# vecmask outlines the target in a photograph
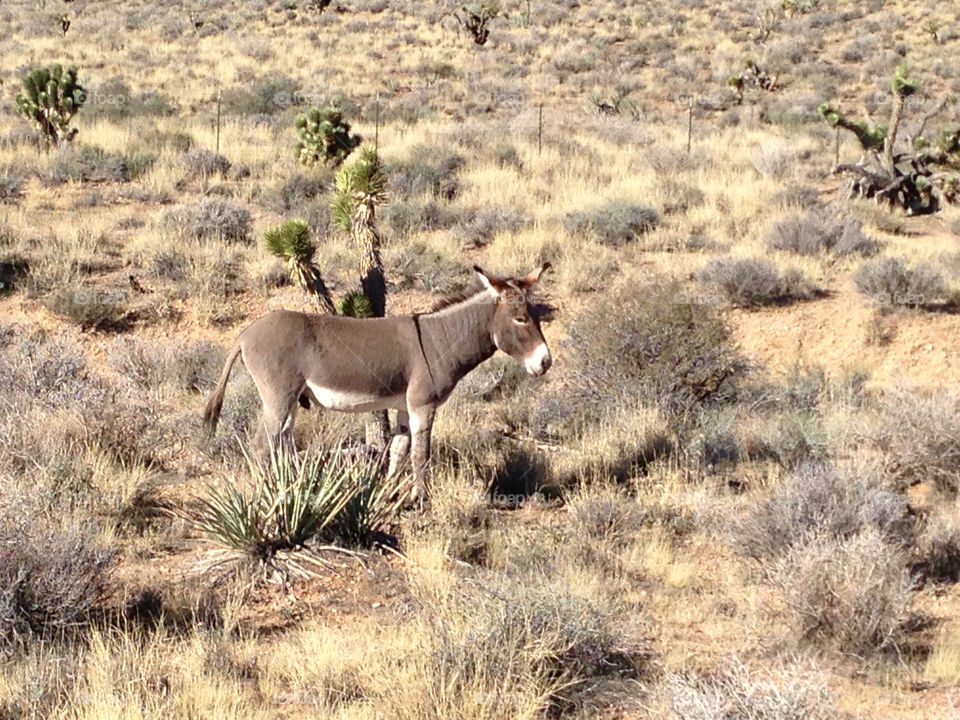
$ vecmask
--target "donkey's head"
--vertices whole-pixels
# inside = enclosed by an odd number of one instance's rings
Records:
[[[478,266],[473,266],[481,282],[490,292],[496,294],[496,306],[490,328],[492,339],[496,347],[523,364],[531,376],[542,376],[552,365],[552,357],[541,330],[538,314],[530,302],[531,291],[545,271],[550,268],[550,263],[544,263],[541,267],[534,269],[522,279],[504,279],[491,275]]]

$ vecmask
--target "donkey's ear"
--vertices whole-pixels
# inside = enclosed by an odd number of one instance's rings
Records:
[[[505,288],[505,283],[500,279],[484,270],[483,268],[478,265],[474,265],[473,268],[483,286],[487,289],[498,293]]]
[[[542,266],[531,271],[522,281],[525,286],[529,288],[536,284],[540,279],[543,273],[550,269],[552,265],[548,262],[544,262]]]

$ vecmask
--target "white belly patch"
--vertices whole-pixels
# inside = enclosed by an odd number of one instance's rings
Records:
[[[349,412],[361,412],[392,408],[404,408],[405,404],[402,397],[384,397],[362,393],[354,393],[338,389],[328,389],[307,381],[306,385],[316,400],[322,407],[333,410]]]

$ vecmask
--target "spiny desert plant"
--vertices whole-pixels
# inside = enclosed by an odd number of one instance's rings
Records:
[[[210,486],[204,496],[197,498],[192,507],[185,511],[186,519],[204,535],[233,552],[232,559],[246,559],[255,561],[264,569],[285,570],[283,561],[277,558],[281,551],[304,549],[306,543],[331,526],[361,486],[356,480],[357,472],[354,467],[340,460],[339,447],[330,453],[312,453],[302,457],[292,455],[281,446],[264,466],[244,452],[251,478],[252,489],[241,489],[242,483],[230,482],[223,486]],[[292,569],[301,569],[296,561],[292,560]]]
[[[374,317],[384,317],[386,308],[386,282],[383,262],[380,251],[381,239],[375,223],[376,208],[387,201],[387,178],[377,149],[369,145],[362,148],[359,157],[350,165],[341,168],[336,177],[336,190],[332,206],[333,219],[343,231],[351,234],[358,257],[362,291],[368,300]],[[389,419],[386,411],[374,412],[375,420],[367,426],[367,439],[369,444],[382,448],[386,447],[389,430]]]
[[[353,480],[354,486],[347,491],[351,497],[329,530],[333,539],[354,546],[369,546],[375,543],[387,530],[391,522],[395,521],[409,496],[411,479],[399,473],[391,474],[386,472],[382,462],[374,460],[359,460],[354,467]]]
[[[286,263],[291,277],[298,285],[313,296],[319,307],[330,313],[335,313],[335,307],[320,272],[313,259],[316,251],[316,244],[310,239],[308,222],[301,219],[293,219],[267,230],[264,236],[264,242],[269,252]]]
[[[350,135],[351,125],[345,120],[336,98],[330,104],[322,108],[313,107],[305,113],[297,116],[295,123],[298,135],[298,158],[301,163],[307,165],[322,163],[339,166],[361,142],[362,138],[357,134]]]
[[[365,318],[374,317],[374,311],[369,299],[363,292],[358,291],[354,291],[347,294],[341,298],[338,304],[338,310],[339,314],[350,317],[359,318]]]
[[[491,0],[486,0],[474,6],[462,6],[459,11],[453,13],[461,27],[472,35],[475,44],[484,46],[489,37],[489,22],[500,14],[501,8],[499,3]]]
[[[942,131],[937,142],[932,142],[923,135],[928,121],[944,110],[949,98],[944,98],[922,116],[915,130],[907,136],[906,151],[895,152],[907,99],[918,91],[918,84],[911,79],[907,63],[901,62],[894,71],[891,80],[891,114],[888,123],[872,125],[865,121],[854,121],[826,102],[817,108],[819,114],[830,126],[847,130],[855,135],[866,155],[859,163],[839,164],[833,171],[851,176],[849,196],[874,198],[913,214],[925,214],[938,211],[944,201],[953,201],[956,197],[960,164],[957,153],[960,148],[960,127]]]
[[[68,130],[70,121],[86,100],[85,89],[77,83],[77,69],[72,66],[65,69],[59,64],[36,68],[27,73],[23,81],[23,91],[16,96],[17,110],[29,119],[35,126],[49,145],[55,145],[72,140],[77,132],[76,128]]]

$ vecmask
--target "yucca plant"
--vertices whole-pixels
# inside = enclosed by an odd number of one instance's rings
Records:
[[[295,124],[298,135],[298,160],[304,165],[314,165],[321,162],[330,165],[339,166],[361,142],[362,138],[358,135],[350,133],[351,126],[344,118],[336,97],[328,105],[322,108],[313,107],[305,113],[298,115]]]
[[[338,305],[339,314],[350,317],[359,318],[368,318],[374,316],[373,309],[369,299],[363,292],[357,291],[353,291],[341,298]]]
[[[368,460],[357,463],[350,499],[330,529],[333,539],[355,547],[369,547],[386,534],[388,527],[398,516],[412,489],[412,478],[385,472],[382,457],[380,461]]]
[[[377,149],[370,145],[362,147],[358,158],[351,164],[342,168],[336,176],[336,191],[332,206],[333,219],[343,231],[351,235],[358,255],[362,291],[369,302],[373,318],[385,316],[386,294],[386,283],[383,263],[380,253],[381,240],[375,224],[375,213],[377,206],[387,202],[386,187],[387,179]],[[389,434],[389,419],[386,411],[376,411],[374,415],[374,421],[367,425],[367,443],[376,447],[385,448]]]
[[[335,307],[320,271],[313,261],[317,245],[310,239],[308,222],[301,219],[292,219],[267,230],[264,235],[264,243],[269,252],[286,263],[290,276],[298,285],[313,296],[320,308],[330,313],[336,313]]]
[[[201,533],[227,550],[227,557],[215,563],[252,561],[265,572],[273,570],[285,576],[290,569],[302,575],[310,574],[306,567],[321,562],[306,544],[330,527],[359,490],[356,468],[341,460],[340,446],[328,453],[311,453],[302,458],[282,448],[272,454],[269,463],[261,464],[244,451],[253,487],[244,491],[236,481],[223,486],[208,486],[205,496],[196,499],[185,518]],[[301,551],[296,554],[281,555],[285,551]]]
[[[39,67],[28,72],[23,80],[23,90],[15,98],[18,111],[29,119],[40,132],[49,146],[71,141],[78,131],[74,128],[68,131],[68,126],[72,118],[86,100],[86,91],[77,81],[77,69],[72,66],[65,69],[60,64],[54,64],[48,67]]]

